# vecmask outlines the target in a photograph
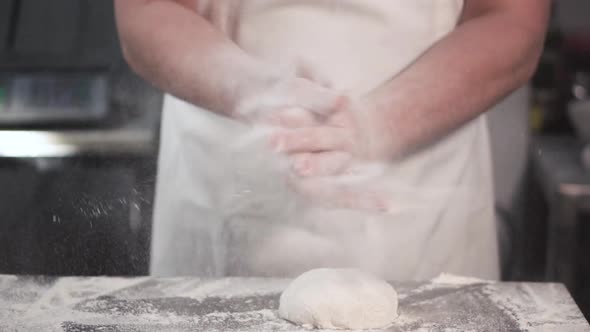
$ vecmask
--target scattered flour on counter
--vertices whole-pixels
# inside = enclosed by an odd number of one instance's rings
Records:
[[[400,308],[400,311],[398,316],[395,320],[392,325],[392,327],[402,327],[409,326],[413,325],[421,320],[419,317],[413,317],[409,315],[405,312],[404,313],[403,308]]]
[[[18,277],[11,275],[0,275],[0,289],[2,289],[7,288],[5,287],[14,283],[18,280]]]
[[[459,285],[465,285],[481,283],[488,283],[492,281],[489,281],[472,277],[468,277],[460,276],[444,273],[443,273],[431,280],[432,283],[436,284]]]
[[[4,278],[0,278],[0,284],[5,289],[0,289],[0,331],[42,331],[85,330],[87,326],[98,330],[112,326],[123,326],[147,332],[167,330],[204,331],[216,332],[234,330],[245,332],[262,331],[306,331],[279,318],[277,311],[271,309],[270,303],[288,284],[290,280],[281,279],[230,278],[218,280],[200,280],[185,278],[153,280],[117,278],[64,278],[52,283],[27,282],[25,278]],[[399,315],[389,331],[453,331],[453,329],[441,330],[441,326],[424,316],[423,300],[429,298],[428,289],[452,291],[466,285],[476,293],[478,301],[496,305],[501,311],[501,317],[514,319],[513,326],[530,332],[551,331],[590,331],[585,319],[563,286],[558,284],[540,284],[496,283],[478,279],[447,275],[441,275],[415,289],[403,288],[399,298],[418,295],[415,299],[406,300],[399,308]],[[439,306],[449,305],[445,299],[434,293],[439,302],[427,304],[427,310],[438,311]],[[264,300],[270,302],[249,302],[254,295],[272,295]],[[244,306],[236,305],[244,298]],[[161,299],[167,299],[171,302],[163,303]],[[201,300],[210,297],[206,302]]]
[[[547,284],[524,284],[512,283],[509,288],[505,283],[502,288],[492,284],[487,285],[484,289],[490,300],[496,304],[516,321],[521,329],[531,332],[552,331],[590,331],[586,321],[575,303],[561,284],[552,284],[548,286]]]
[[[119,289],[116,293],[117,296],[127,299],[146,299],[166,297],[181,297],[199,287],[204,281],[201,279],[189,277],[175,277],[173,278],[149,279],[144,282],[123,289]]]
[[[460,276],[446,273],[441,273],[440,275],[432,279],[427,283],[420,286],[404,294],[399,294],[399,300],[404,299],[409,296],[432,290],[436,288],[440,288],[441,286],[455,288],[461,287],[467,285],[485,283],[492,283],[492,281],[485,280],[477,278],[471,277]]]
[[[0,298],[0,313],[4,305],[12,310],[7,316],[11,325],[7,327],[0,319],[0,331],[15,329],[19,331],[63,331],[63,325],[73,321],[76,326],[138,325],[145,331],[158,331],[164,328],[184,327],[188,326],[205,327],[212,326],[211,331],[226,331],[226,324],[240,323],[254,331],[263,324],[264,330],[288,331],[292,326],[278,317],[274,310],[259,310],[240,312],[213,312],[203,315],[195,315],[185,311],[175,312],[161,306],[160,298],[180,299],[181,303],[187,299],[198,301],[208,298],[234,298],[278,294],[288,285],[289,279],[228,278],[217,280],[208,280],[185,278],[154,280],[147,278],[61,278],[51,285],[35,292],[35,297],[23,302],[22,306],[15,311],[14,300],[3,305]],[[5,278],[0,281],[4,286],[18,282],[16,278]],[[27,289],[37,285],[30,283]]]
[[[129,287],[116,292],[116,296],[128,299],[145,299],[167,297],[182,297],[198,300],[210,297],[228,298],[246,296],[278,294],[288,285],[289,280],[285,279],[268,279],[244,278],[201,279],[180,277],[176,278],[168,278],[148,280],[137,287]]]
[[[203,282],[200,286],[194,289],[190,292],[183,293],[182,296],[196,299],[214,296],[217,297],[228,298],[246,296],[277,294],[282,292],[291,281],[287,279],[271,279],[249,278],[226,278],[224,279],[207,281]]]
[[[48,309],[65,307],[74,304],[90,295],[97,297],[115,292],[120,289],[126,288],[141,283],[148,278],[100,278],[62,277],[47,292],[32,305],[28,309],[25,316],[37,316],[43,311]]]

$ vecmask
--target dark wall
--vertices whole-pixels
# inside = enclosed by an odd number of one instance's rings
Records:
[[[0,2],[0,54],[3,54],[6,50],[11,23],[11,18],[13,7],[13,0],[4,0]]]
[[[156,152],[144,155],[83,155],[70,158],[24,159],[0,158],[0,274],[115,275],[135,275],[148,273],[151,220],[151,207],[154,185]],[[88,129],[101,131],[103,135],[113,128],[144,119],[147,112],[159,117],[159,93],[129,71],[122,59],[115,24],[112,0],[0,0],[0,72],[15,67],[51,68],[108,67],[112,93],[110,104],[114,118],[93,128],[81,126],[78,130]],[[63,130],[57,124],[51,130]]]
[[[47,67],[58,66],[107,66],[116,61],[120,61],[121,57],[114,18],[113,5],[112,0],[53,0],[49,1],[27,0],[1,0],[0,5],[0,64],[4,66],[25,65],[43,66]]]

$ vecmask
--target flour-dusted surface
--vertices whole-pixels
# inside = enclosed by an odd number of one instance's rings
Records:
[[[65,331],[70,332],[105,331],[306,331],[277,317],[280,293],[290,281],[277,279],[233,278],[215,280],[202,280],[194,278],[60,278],[0,276],[0,331]],[[399,316],[394,325],[386,330],[394,332],[405,331],[590,331],[590,327],[563,286],[555,284],[509,283],[494,283],[446,276],[429,282],[393,283],[399,295]]]

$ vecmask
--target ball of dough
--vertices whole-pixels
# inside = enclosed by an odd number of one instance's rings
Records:
[[[396,292],[390,284],[371,275],[354,269],[331,269],[324,268],[307,271],[295,279],[280,296],[279,316],[298,325],[326,329],[370,329],[383,328],[391,325],[397,316],[398,302],[398,297]]]

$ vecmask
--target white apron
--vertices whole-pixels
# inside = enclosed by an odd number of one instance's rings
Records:
[[[499,275],[497,234],[494,222],[492,178],[486,117],[481,116],[429,147],[399,162],[391,163],[379,181],[393,193],[400,210],[384,214],[347,210],[330,210],[298,205],[282,183],[280,173],[269,154],[262,154],[254,148],[237,149],[246,139],[248,128],[232,120],[222,117],[167,95],[164,105],[152,244],[151,273],[160,276],[187,275],[214,276],[237,275],[273,276],[292,276],[314,267],[327,266],[348,266],[362,268],[391,280],[424,279],[445,272],[494,279]],[[462,8],[461,0],[423,0],[401,1],[371,0],[249,0],[237,1],[231,0],[211,20],[249,53],[270,62],[284,63],[301,59],[318,70],[339,88],[360,95],[369,91],[400,72],[435,42],[454,29]],[[237,193],[248,187],[250,198],[245,199]],[[202,1],[200,11],[211,12],[206,1]],[[423,95],[416,98],[428,98],[428,90]]]

